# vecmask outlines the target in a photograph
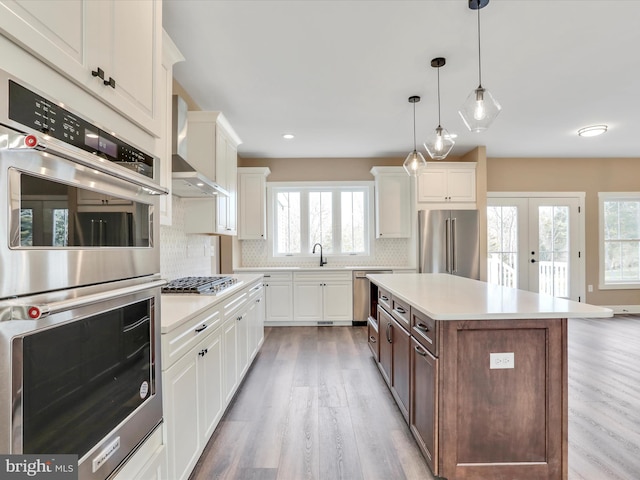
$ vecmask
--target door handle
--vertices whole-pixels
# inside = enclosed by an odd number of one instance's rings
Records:
[[[456,274],[457,270],[456,246],[456,218],[452,218],[451,223],[451,272]]]
[[[537,262],[536,261],[535,259],[531,259],[531,261],[530,261],[532,264]]]
[[[445,221],[445,269],[447,273],[451,273],[450,254],[450,220],[448,217]]]

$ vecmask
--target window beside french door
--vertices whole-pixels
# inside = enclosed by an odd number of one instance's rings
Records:
[[[581,250],[584,240],[582,221],[580,217],[583,200],[580,196],[572,197],[489,197],[487,211],[488,252],[487,282],[579,301],[584,298],[583,287],[583,261]]]

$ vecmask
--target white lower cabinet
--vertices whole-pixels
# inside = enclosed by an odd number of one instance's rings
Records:
[[[224,374],[223,395],[226,403],[230,402],[236,389],[238,383],[237,366],[238,362],[237,347],[237,334],[238,332],[236,319],[228,319],[223,326],[224,358]]]
[[[264,305],[261,311],[264,325],[275,325],[320,324],[330,322],[341,324],[349,324],[353,319],[353,309],[352,272],[348,270],[332,270],[328,269],[324,271],[280,271],[274,270],[263,272],[264,284]]]
[[[292,276],[291,272],[270,272],[264,274],[265,298],[265,323],[286,322],[291,322],[293,319],[293,289]]]
[[[169,478],[178,480],[188,478],[200,455],[223,413],[222,384],[223,376],[222,367],[223,363],[221,330],[217,329],[203,339],[200,343],[165,372],[163,377],[165,405],[164,413],[165,417],[169,458]]]
[[[352,320],[352,280],[350,271],[341,272],[330,271],[326,272],[293,272],[293,299],[294,321],[299,322],[340,322]]]
[[[168,452],[169,478],[177,480],[186,479],[197,462],[201,451],[198,432],[198,411],[197,406],[199,402],[197,363],[198,353],[194,350],[185,355],[163,374],[163,400],[166,437]]]
[[[159,426],[145,441],[139,448],[126,462],[110,480],[165,480],[169,478],[167,474],[166,447],[163,443],[162,426]]]
[[[173,480],[187,480],[247,371],[264,337],[263,326],[264,315],[259,315],[258,305],[263,306],[262,279],[251,283],[245,288],[162,336],[163,388],[164,424],[168,474],[164,477]]]

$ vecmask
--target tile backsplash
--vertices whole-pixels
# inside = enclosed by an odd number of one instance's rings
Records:
[[[174,196],[172,200],[172,226],[160,225],[161,265],[161,274],[164,279],[171,280],[186,276],[206,276],[211,275],[211,237],[207,235],[184,234],[184,223],[185,203],[181,198]]]
[[[410,262],[409,258],[410,240],[405,238],[375,240],[374,249],[375,253],[372,257],[365,260],[360,257],[330,257],[331,266],[351,265],[372,266],[408,266]],[[281,267],[292,266],[292,262],[275,259],[270,259],[268,255],[268,242],[263,240],[245,240],[239,242],[241,250],[241,267]],[[296,262],[295,265],[301,267],[317,267],[318,260]]]

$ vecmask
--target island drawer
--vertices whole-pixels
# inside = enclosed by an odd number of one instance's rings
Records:
[[[368,344],[371,350],[375,360],[378,361],[379,357],[379,337],[378,324],[376,320],[370,316],[367,323],[368,327]]]
[[[415,339],[425,348],[435,356],[438,357],[438,350],[436,330],[436,323],[433,319],[421,312],[413,308],[411,310],[411,332]]]
[[[392,295],[387,291],[381,288],[378,288],[378,304],[382,306],[386,309],[387,313],[392,311]]]
[[[400,300],[395,296],[392,296],[392,314],[395,319],[409,332],[411,328],[410,315],[410,305],[404,301]]]

